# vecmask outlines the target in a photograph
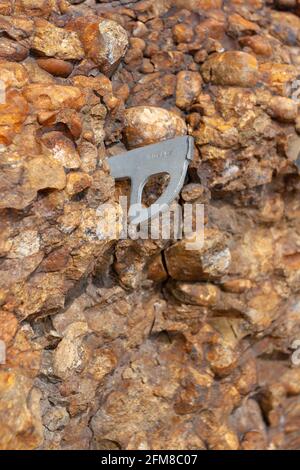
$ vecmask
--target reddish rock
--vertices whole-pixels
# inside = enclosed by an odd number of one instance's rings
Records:
[[[177,7],[182,8],[186,8],[191,10],[195,10],[199,9],[204,11],[212,9],[219,9],[221,8],[223,4],[223,0],[172,0],[172,3],[176,5]]]
[[[255,23],[249,21],[238,14],[233,14],[229,16],[228,21],[228,27],[227,31],[230,36],[237,37],[244,35],[254,34],[258,32],[260,30],[259,26]]]
[[[166,264],[169,275],[174,279],[185,281],[193,281],[220,278],[228,272],[231,260],[231,255],[226,242],[226,237],[220,231],[213,229],[205,229],[204,245],[196,249],[189,249],[189,245],[192,241],[183,240],[178,242],[167,249],[165,254],[166,258]]]
[[[0,59],[4,59],[19,62],[23,60],[28,56],[29,52],[28,47],[5,37],[1,37],[0,40]]]
[[[87,56],[94,61],[103,73],[107,75],[111,75],[115,71],[126,51],[128,44],[128,37],[124,28],[115,21],[103,19],[99,22],[89,22],[81,27],[80,38]]]
[[[182,71],[177,75],[176,98],[176,104],[179,108],[183,109],[187,109],[193,104],[197,97],[200,93],[202,88],[202,79],[200,74],[196,72]]]
[[[85,103],[85,99],[83,91],[80,88],[66,85],[49,85],[47,86],[39,84],[33,84],[25,87],[24,86],[23,93],[27,101],[38,111],[46,110],[51,111],[58,110],[62,107],[71,108],[76,110],[82,108]]]
[[[73,69],[73,65],[71,63],[58,59],[51,58],[47,59],[45,59],[39,58],[41,59],[37,59],[37,62],[40,67],[45,70],[49,73],[55,76],[68,77],[71,73]]]
[[[257,35],[253,36],[245,36],[240,38],[239,41],[242,47],[246,47],[251,49],[256,55],[261,56],[269,57],[272,55],[273,51],[272,46],[269,39],[266,37],[260,35]]]
[[[71,172],[67,177],[67,182],[66,189],[67,191],[70,196],[74,196],[76,194],[81,192],[91,186],[92,180],[90,176],[85,173],[75,172]]]
[[[217,85],[223,85],[247,87],[254,86],[258,80],[258,65],[255,56],[243,52],[235,51],[229,51],[220,54],[216,54],[209,58],[202,67],[202,73],[205,81]]]
[[[299,143],[300,124],[297,106],[299,64],[299,1],[227,0],[176,0],[99,2],[75,0],[0,0],[0,28],[2,35],[0,126],[0,259],[0,449],[184,450],[299,449],[299,375],[298,371],[300,254]],[[117,197],[130,191],[130,181],[113,184],[106,158],[131,148],[189,133],[195,137],[195,153],[178,200],[180,206],[204,204],[205,238],[174,239],[120,240],[123,212]],[[166,187],[167,177],[154,175],[144,188],[143,203],[151,205]]]

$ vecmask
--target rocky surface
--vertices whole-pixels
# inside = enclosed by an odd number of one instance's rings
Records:
[[[0,104],[0,271],[0,339],[6,346],[6,360],[0,366],[0,449],[300,449],[300,363],[296,344],[300,337],[300,182],[299,175],[300,117],[297,103],[300,69],[300,2],[280,0],[160,0],[154,1],[35,0],[0,0],[0,76],[5,92]],[[188,240],[124,240],[99,238],[99,218],[108,229],[112,219],[101,207],[109,201],[121,217],[118,195],[128,192],[128,184],[112,182],[105,157],[133,148],[187,133],[195,137],[195,156],[179,201],[205,205],[205,244],[191,252],[187,247]],[[159,175],[145,187],[145,203],[153,203],[166,181]]]

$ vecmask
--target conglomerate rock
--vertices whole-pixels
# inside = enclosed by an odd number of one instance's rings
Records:
[[[35,0],[0,0],[0,168],[0,341],[0,449],[298,449],[300,445],[300,354],[300,177],[300,118],[298,105],[300,65],[300,2],[295,0],[160,0],[154,1]],[[119,230],[108,240],[105,235],[114,220],[104,204],[110,203],[119,217],[124,215],[117,196],[129,193],[126,181],[114,186],[105,157],[187,133],[195,137],[195,155],[178,202],[204,205],[204,244],[189,251],[190,239],[119,239]],[[146,184],[144,202],[152,203],[166,185],[166,175],[159,175]]]

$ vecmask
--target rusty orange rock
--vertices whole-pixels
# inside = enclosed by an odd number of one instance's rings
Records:
[[[126,32],[123,27],[116,22],[111,20],[102,19],[100,22],[87,22],[81,27],[80,36],[84,49],[88,57],[94,61],[106,75],[111,75],[119,65],[120,61],[125,54],[128,44],[128,37]]]
[[[76,109],[74,110],[81,109],[85,103],[85,97],[83,92],[80,88],[66,85],[52,85],[32,84],[25,87],[24,86],[23,93],[27,101],[38,111],[46,110],[49,111],[60,110],[62,107]]]
[[[39,58],[41,59],[37,59],[37,64],[43,69],[55,76],[68,77],[71,73],[73,69],[73,65],[71,63],[58,59],[51,58],[47,59]]]
[[[257,60],[254,56],[244,52],[234,51],[229,51],[222,53],[213,55],[212,57],[208,59],[202,67],[202,71],[203,77],[206,82],[210,82],[217,85],[225,85],[247,87],[254,86],[258,80],[258,65]]]
[[[182,71],[177,75],[176,98],[176,104],[180,109],[186,109],[190,107],[196,99],[200,93],[202,88],[202,84],[203,82],[200,74],[196,72]]]

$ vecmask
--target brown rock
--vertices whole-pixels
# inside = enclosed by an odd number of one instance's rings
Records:
[[[190,25],[182,23],[183,24],[176,24],[173,28],[172,33],[173,31],[173,36],[176,42],[179,43],[188,43],[192,41],[194,36],[194,32],[193,28]]]
[[[164,266],[163,261],[161,255],[157,255],[150,263],[147,270],[147,278],[155,282],[162,282],[166,280],[168,276]]]
[[[34,200],[39,190],[48,188],[63,189],[66,183],[66,177],[62,166],[54,160],[45,156],[37,156],[29,159],[24,163],[18,161],[17,163],[11,160],[3,173],[2,189],[3,198],[0,204],[0,208],[12,208],[21,209],[25,208],[28,204]],[[22,182],[18,184],[17,182],[22,174]]]
[[[90,88],[98,93],[99,95],[104,96],[108,94],[112,94],[112,84],[108,77],[102,74],[100,74],[95,77],[88,77],[81,75],[76,76],[72,78],[72,81],[74,85],[82,88]]]
[[[256,55],[261,56],[269,57],[271,56],[273,51],[272,46],[269,39],[266,37],[260,35],[256,35],[254,36],[250,36],[240,37],[239,42],[243,47],[247,47],[251,49]]]
[[[29,52],[28,47],[5,37],[1,37],[0,40],[0,58],[19,62],[23,60],[27,57]]]
[[[229,16],[228,21],[228,27],[227,31],[229,35],[234,37],[238,37],[241,35],[245,35],[254,34],[258,32],[260,28],[257,24],[250,21],[249,21],[238,14],[233,14]]]
[[[128,44],[128,37],[124,28],[115,21],[103,19],[99,22],[90,22],[82,28],[80,36],[84,49],[88,57],[92,59],[100,68],[103,73],[107,75],[111,75],[115,71],[126,51]]]
[[[67,328],[65,332],[64,337],[56,349],[53,361],[54,374],[58,377],[64,378],[83,367],[84,355],[83,346],[82,344],[84,335],[88,332],[86,323],[82,322],[75,322]]]
[[[260,76],[260,80],[268,86],[270,90],[281,96],[286,96],[289,92],[288,85],[292,82],[297,78],[297,71],[296,66],[279,63],[268,62],[260,64],[259,68]]]
[[[91,186],[92,182],[92,178],[88,175],[86,173],[76,172],[71,172],[67,177],[67,182],[66,189],[69,195],[72,196],[81,192]]]
[[[186,109],[190,107],[196,99],[200,93],[202,88],[202,79],[200,74],[196,72],[182,71],[177,75],[176,98],[176,104],[180,109]]]
[[[4,92],[4,103],[0,103],[0,144],[6,145],[10,143],[16,133],[19,133],[26,118],[29,112],[28,105],[26,101],[20,93],[14,90],[9,90]]]
[[[41,140],[45,147],[50,150],[52,158],[61,164],[65,168],[72,169],[76,169],[80,167],[81,163],[80,157],[78,153],[72,140],[67,137],[61,132],[54,131],[43,134]]]
[[[0,11],[2,15],[10,15],[12,12],[12,6],[10,0],[1,0],[0,3]]]
[[[203,186],[199,184],[195,183],[190,183],[184,187],[181,193],[181,195],[182,199],[186,202],[191,202],[196,200],[202,197],[205,191]]]
[[[217,304],[220,297],[220,292],[218,288],[212,284],[189,283],[177,282],[175,283],[171,283],[169,287],[171,291],[175,298],[184,303],[193,305],[197,305],[207,307],[207,306],[211,307]]]
[[[66,182],[66,177],[63,169],[61,165],[57,162],[49,158],[48,159],[42,156],[33,158],[26,162],[27,178],[28,183],[29,187],[36,191],[47,188],[64,189]]]
[[[84,56],[84,52],[78,36],[75,32],[69,32],[61,28],[57,27],[45,20],[40,18],[35,21],[35,32],[32,41],[32,48],[40,54],[50,57],[55,57],[56,59],[69,60],[81,60]]]
[[[270,30],[273,35],[281,40],[285,44],[292,46],[299,45],[299,35],[300,19],[295,15],[291,13],[287,12],[281,12],[271,11],[271,21]]]
[[[23,40],[28,38],[32,35],[34,27],[34,23],[32,19],[25,16],[17,16],[13,15],[11,16],[1,16],[0,21],[1,29],[7,36],[16,41],[20,41],[23,45]],[[29,44],[25,40],[24,45]]]
[[[234,370],[237,364],[238,356],[236,352],[228,345],[224,341],[222,343],[210,346],[207,351],[207,355],[206,356],[214,373],[219,376],[223,377],[229,374],[233,370]]]
[[[158,107],[142,106],[129,108],[125,111],[124,130],[124,136],[129,147],[132,148],[150,144],[163,140],[170,139],[178,135],[184,135],[186,132],[186,126],[183,120],[179,116],[174,113]]]
[[[66,267],[68,263],[69,259],[69,252],[67,248],[63,247],[53,251],[43,260],[39,267],[39,271],[44,272],[52,272],[59,271]]]
[[[0,339],[5,343],[6,347],[12,340],[13,339],[18,328],[18,322],[16,318],[11,312],[5,311],[1,311],[0,314],[0,327],[1,325],[0,334]]]
[[[82,108],[85,103],[84,93],[77,87],[61,85],[51,85],[31,84],[23,88],[23,93],[28,102],[38,111],[46,110],[49,111],[60,110],[62,107],[67,108],[71,108],[76,110]]]
[[[33,17],[37,16],[46,17],[46,18],[51,14],[52,10],[58,12],[57,5],[57,1],[55,0],[15,0],[15,14],[26,14]]]
[[[268,113],[274,118],[280,121],[285,122],[295,122],[298,114],[298,103],[294,100],[288,98],[276,96],[277,97],[272,97],[268,105]]]
[[[258,65],[255,56],[242,52],[232,51],[222,53],[213,55],[212,57],[208,59],[202,67],[202,73],[205,81],[217,85],[223,85],[247,87],[254,86],[258,80]]]
[[[67,289],[67,283],[64,279],[62,273],[58,273],[35,273],[31,278],[29,282],[25,282],[14,285],[12,291],[16,302],[15,310],[18,317],[24,319],[32,315],[36,315],[42,312],[48,312],[52,313],[64,307],[65,301],[65,296]]]
[[[70,75],[73,69],[73,65],[70,63],[60,59],[48,58],[50,59],[45,59],[39,58],[41,59],[37,59],[37,62],[40,67],[45,70],[49,73],[55,76],[57,76],[66,77]]]
[[[228,270],[230,266],[231,258],[230,250],[227,246],[227,240],[223,233],[215,229],[210,229],[205,229],[204,244],[200,249],[191,249],[190,241],[184,240],[178,242],[166,250],[165,255],[167,269],[170,276],[175,280],[188,281],[215,279],[221,278]]]
[[[172,4],[173,3],[179,8],[184,8],[192,10],[196,10],[198,9],[206,11],[207,10],[214,9],[218,9],[222,7],[223,1],[224,0],[186,0],[188,1],[182,0],[172,0]]]
[[[32,388],[31,380],[16,372],[0,370],[0,392],[1,396],[0,407],[1,422],[0,431],[1,450],[21,450],[34,449],[38,447],[42,441],[42,426],[39,405],[39,401],[40,395],[37,389]]]

